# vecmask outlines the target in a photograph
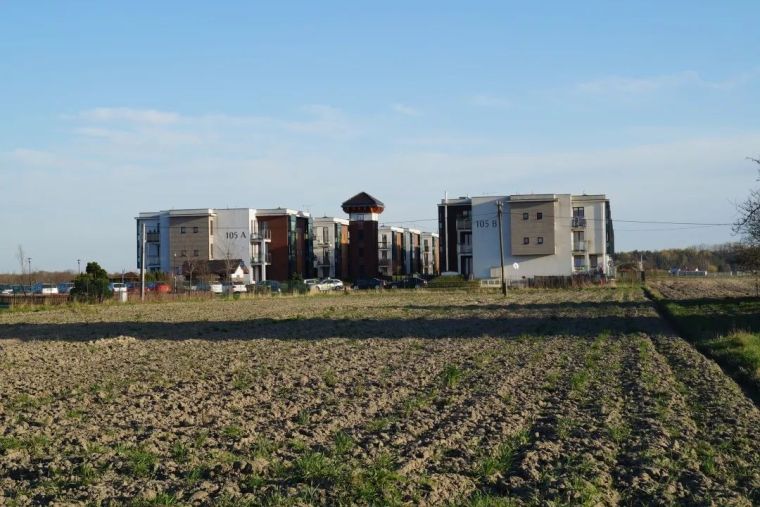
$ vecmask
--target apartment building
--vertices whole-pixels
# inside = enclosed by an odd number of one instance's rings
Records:
[[[439,274],[439,234],[428,232],[422,232],[420,236],[421,240],[421,274],[431,276]]]
[[[257,209],[245,208],[223,209],[202,208],[139,213],[136,218],[137,268],[141,268],[142,248],[142,230],[145,225],[145,258],[146,270],[181,274],[182,265],[188,262],[230,259],[242,259],[245,265],[247,282],[270,279],[286,280],[295,276],[308,277],[313,272],[311,218],[308,213],[284,208],[270,209]]]
[[[468,278],[498,278],[500,273],[499,232],[497,213],[497,202],[503,202],[502,230],[504,241],[505,275],[509,279],[530,278],[536,276],[567,276],[578,273],[596,273],[611,274],[614,239],[609,199],[602,195],[538,194],[445,198],[438,206],[441,270],[445,272],[457,272]]]
[[[378,264],[379,274],[383,276],[388,276],[401,275],[406,273],[405,252],[406,254],[405,241],[405,230],[401,227],[381,225],[378,231]]]
[[[348,277],[348,248],[349,242],[348,233],[349,221],[345,219],[330,217],[313,218],[314,271],[317,277],[322,278],[328,277],[341,279]]]

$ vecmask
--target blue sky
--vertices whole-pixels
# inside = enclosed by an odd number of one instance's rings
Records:
[[[140,210],[231,206],[308,208],[312,213],[342,216],[339,202],[364,189],[386,202],[386,222],[418,220],[417,227],[435,231],[436,204],[447,191],[451,196],[531,192],[607,193],[616,219],[721,223],[733,221],[736,203],[755,182],[756,167],[744,157],[760,155],[760,2],[549,2],[526,6],[526,2],[383,2],[371,7],[364,2],[65,2],[33,3],[0,1],[0,186],[2,193],[0,271],[19,271],[13,254],[20,243],[33,259],[33,269],[76,269],[76,258],[98,260],[110,270],[135,269],[134,217]],[[687,228],[617,222],[617,249],[675,247],[732,240],[730,227]]]

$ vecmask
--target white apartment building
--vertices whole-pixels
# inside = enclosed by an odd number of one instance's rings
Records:
[[[421,274],[430,276],[437,275],[439,270],[439,234],[430,232],[421,232]]]
[[[183,265],[189,262],[229,259],[241,259],[247,272],[244,281],[248,283],[269,279],[288,279],[291,273],[310,274],[311,259],[310,220],[308,213],[284,208],[269,209],[236,208],[230,209],[201,208],[139,213],[136,218],[137,266],[141,266],[142,248],[142,229],[145,225],[145,270],[181,274]]]
[[[348,276],[348,231],[349,221],[345,219],[332,217],[319,217],[313,219],[314,266],[317,278],[344,278]]]
[[[439,205],[440,248],[442,271],[456,271],[469,278],[498,278],[500,273],[499,231],[497,215],[497,202],[503,202],[502,230],[504,244],[505,276],[511,280],[541,276],[567,276],[580,273],[595,273],[609,275],[613,273],[614,236],[609,201],[605,195],[526,194],[443,199]]]

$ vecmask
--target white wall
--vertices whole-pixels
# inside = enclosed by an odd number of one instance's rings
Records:
[[[572,259],[570,225],[570,219],[565,217],[571,216],[570,195],[558,195],[557,210],[554,224],[555,240],[555,254],[538,256],[512,256],[510,239],[511,235],[509,201],[505,201],[504,213],[502,223],[504,243],[504,261],[506,277],[512,279],[529,278],[535,276],[568,276],[572,274]],[[475,278],[490,278],[499,276],[500,262],[496,202],[507,197],[472,197],[473,271]],[[519,269],[513,269],[513,263],[518,263]]]
[[[248,284],[253,280],[253,270],[251,264],[251,258],[252,254],[250,238],[251,226],[251,221],[256,219],[255,210],[246,208],[240,209],[216,209],[216,224],[214,234],[214,259],[235,258],[239,258],[243,260],[249,272],[245,279]]]

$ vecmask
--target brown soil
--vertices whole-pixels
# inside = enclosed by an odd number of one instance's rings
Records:
[[[515,504],[627,505],[632,504],[757,504],[760,500],[760,412],[721,370],[668,330],[638,289],[588,289],[584,290],[511,292],[507,298],[485,294],[408,292],[52,309],[40,312],[0,314],[0,504],[211,504],[444,504],[509,499]]]

